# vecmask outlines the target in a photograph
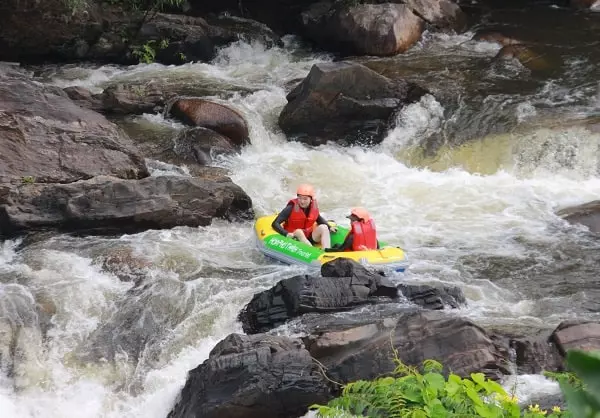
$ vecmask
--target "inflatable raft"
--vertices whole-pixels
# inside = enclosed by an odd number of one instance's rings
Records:
[[[354,251],[325,252],[318,246],[310,246],[291,238],[281,235],[270,226],[277,215],[268,215],[257,219],[254,226],[258,248],[267,256],[287,264],[300,264],[319,268],[324,263],[340,257],[352,259],[364,265],[389,268],[395,271],[403,272],[409,264],[402,248],[391,246],[379,240],[381,249],[376,250]],[[331,233],[331,245],[342,244],[349,229],[333,223],[329,224],[337,228],[337,233]]]

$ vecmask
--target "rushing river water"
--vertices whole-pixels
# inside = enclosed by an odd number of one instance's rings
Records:
[[[301,181],[315,184],[321,209],[329,219],[344,220],[349,207],[362,203],[373,213],[382,239],[405,248],[412,263],[410,269],[395,280],[459,285],[469,301],[461,314],[485,326],[550,329],[566,318],[600,318],[599,245],[597,239],[580,227],[570,226],[555,215],[556,209],[597,199],[600,194],[600,131],[586,128],[600,119],[600,64],[597,21],[576,40],[545,38],[561,61],[551,74],[537,74],[515,63],[492,60],[500,48],[496,44],[471,41],[472,32],[455,36],[427,34],[409,53],[389,59],[359,60],[390,76],[402,76],[425,85],[432,93],[404,110],[382,144],[368,149],[327,145],[313,148],[287,141],[276,125],[290,81],[305,76],[313,63],[334,59],[301,48],[293,38],[286,38],[285,48],[267,49],[263,45],[239,43],[223,49],[212,63],[168,67],[156,64],[131,67],[65,66],[36,68],[38,79],[61,86],[80,85],[98,92],[111,83],[157,81],[186,93],[203,92],[213,99],[226,101],[244,114],[250,125],[251,144],[240,153],[217,161],[252,198],[257,216],[280,210]],[[0,241],[0,307],[9,313],[11,297],[42,298],[57,309],[41,345],[39,332],[31,331],[20,354],[23,359],[11,377],[0,375],[0,409],[3,417],[125,417],[164,418],[185,381],[187,371],[202,362],[216,343],[231,332],[242,332],[235,315],[254,293],[303,270],[279,265],[264,258],[253,246],[252,224],[217,221],[207,227],[152,231],[112,238],[59,236],[21,248],[18,241]],[[117,250],[144,264],[146,286],[140,291],[127,293],[133,284],[119,280],[120,273],[103,268],[102,259]],[[183,126],[159,114],[147,114],[120,122],[134,138],[171,135]],[[92,361],[103,339],[135,339],[136,350],[113,354],[111,361]],[[538,375],[518,377],[518,393],[525,398],[531,393],[556,392],[557,386]],[[154,175],[185,174],[185,169],[150,161]],[[138,329],[146,322],[154,325],[149,336]],[[122,319],[127,315],[140,319],[138,324]],[[547,14],[559,13],[548,6]]]

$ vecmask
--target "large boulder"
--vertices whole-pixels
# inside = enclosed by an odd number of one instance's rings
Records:
[[[397,297],[398,292],[394,285],[381,275],[370,272],[351,260],[340,258],[327,263],[322,267],[324,275],[331,274],[331,277],[323,277],[303,275],[293,277],[280,281],[271,289],[256,294],[240,313],[239,318],[246,333],[255,333],[264,332],[283,324],[291,319],[307,313],[316,312],[323,312],[346,311],[361,305],[383,302],[388,302]],[[359,267],[355,269],[348,268],[353,263]]]
[[[403,362],[410,365],[417,366],[427,359],[433,359],[441,362],[447,370],[462,376],[467,376],[473,372],[482,372],[495,379],[509,373],[506,354],[496,346],[486,331],[469,320],[463,318],[451,316],[441,311],[416,311],[403,314],[396,317],[356,326],[322,326],[312,331],[304,340],[309,352],[326,367],[328,376],[333,380],[344,383],[361,379],[370,379],[394,371],[394,350]]]
[[[208,225],[214,217],[229,218],[252,216],[251,200],[242,189],[225,176],[212,179],[172,176],[148,177],[141,180],[125,180],[104,176],[98,176],[88,180],[65,184],[23,184],[18,186],[0,189],[0,236],[10,236],[32,230],[54,229],[52,230],[86,232],[99,234],[137,232],[151,228],[155,229],[170,228],[177,226],[194,226]]]
[[[138,152],[129,138],[123,131],[100,114],[88,109],[82,108],[73,102],[62,89],[35,82],[25,75],[14,70],[0,67],[0,161],[0,183],[20,183],[24,181],[50,183],[67,183],[89,178],[99,175],[108,175],[121,178],[135,179],[149,176],[143,157]]]
[[[424,28],[424,21],[410,10],[406,5],[389,3],[381,4],[359,4],[351,6],[347,5],[330,9],[329,3],[316,3],[302,14],[305,30],[305,34],[322,48],[348,55],[365,55],[388,56],[404,52],[416,43],[420,38]]]
[[[237,111],[225,105],[207,100],[195,98],[182,98],[174,102],[170,110],[172,115],[189,124],[213,130],[214,131],[229,138],[232,144],[239,149],[242,146],[249,143],[249,135],[247,123],[242,115]]]
[[[300,341],[284,337],[261,335],[251,336],[232,334],[216,345],[211,352],[208,360],[189,372],[187,381],[175,405],[167,418],[284,418],[301,416],[306,413],[309,406],[315,403],[326,403],[332,396],[324,375]]]
[[[559,350],[564,355],[569,349],[578,349],[592,351],[596,351],[600,350],[600,323],[589,321],[564,321],[554,331],[550,338],[551,341],[555,343]]]
[[[465,30],[467,25],[467,17],[455,1],[451,0],[401,0],[412,12],[424,20],[429,25],[435,28],[446,30],[452,30],[456,32],[461,32]]]
[[[308,75],[287,97],[288,102],[279,116],[279,124],[283,131],[294,138],[315,145],[322,144],[330,140],[346,143],[378,143],[382,141],[388,129],[388,121],[395,111],[404,105],[418,100],[427,92],[415,84],[401,80],[389,80],[359,63],[341,62],[314,64]]]

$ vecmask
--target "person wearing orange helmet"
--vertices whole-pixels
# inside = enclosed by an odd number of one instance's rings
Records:
[[[327,250],[325,251],[358,251],[376,249],[380,247],[376,235],[376,229],[374,221],[367,210],[361,207],[356,207],[351,209],[351,214],[346,218],[349,218],[351,223],[351,228],[341,245]]]
[[[315,243],[320,243],[323,249],[330,248],[331,244],[330,232],[336,232],[336,227],[330,227],[327,221],[320,215],[317,202],[314,187],[308,184],[301,184],[297,189],[296,198],[289,200],[286,206],[278,215],[272,224],[272,228],[279,233],[290,238],[294,238],[306,244],[311,246]]]

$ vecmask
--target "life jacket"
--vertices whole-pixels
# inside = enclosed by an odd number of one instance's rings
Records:
[[[373,219],[368,220],[367,222],[359,221],[355,221],[351,223],[351,230],[350,232],[353,236],[352,248],[346,251],[357,251],[377,249],[376,227]]]
[[[292,199],[287,203],[293,205],[291,214],[283,224],[283,228],[287,231],[291,233],[298,229],[302,229],[306,237],[309,237],[313,230],[318,217],[320,216],[316,199],[312,199],[308,216],[305,214],[305,210],[301,208],[296,197],[296,199]]]

